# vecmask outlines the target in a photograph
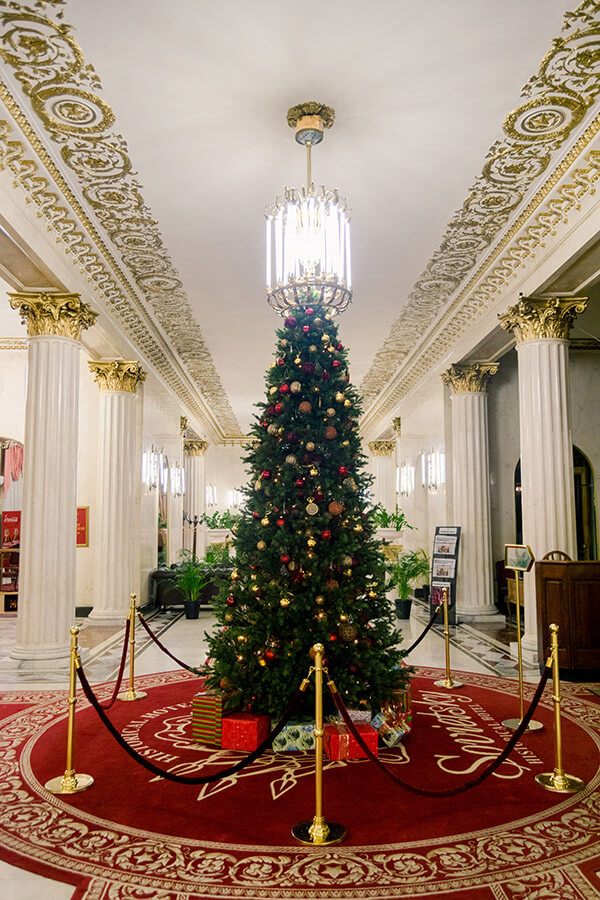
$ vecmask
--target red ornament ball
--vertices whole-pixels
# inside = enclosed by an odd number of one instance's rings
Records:
[[[302,487],[304,484],[304,480],[303,478],[300,478],[296,479],[296,484],[298,487]]]
[[[256,511],[254,512],[253,513],[253,517],[254,519],[258,519],[260,518],[260,514]]]
[[[287,554],[284,554],[280,555],[280,561],[284,564],[286,564],[290,562],[291,557]]]
[[[285,364],[285,360],[283,358],[279,358],[277,361],[277,364],[281,366]]]
[[[359,668],[357,664],[353,663],[349,665],[348,669],[351,674],[354,674],[358,672]]]
[[[275,407],[273,406],[271,406],[267,408],[266,413],[269,416],[273,416],[275,412]]]
[[[230,606],[230,607],[235,605],[235,598],[231,595],[227,597],[227,605]]]
[[[325,429],[325,438],[328,440],[334,440],[337,436],[337,429],[333,426],[327,426]]]
[[[305,309],[306,316],[307,315],[313,315],[314,313],[314,309],[311,307],[309,307]]]
[[[263,470],[261,474],[262,479],[266,480],[270,478],[271,474],[272,473],[268,470]]]
[[[298,323],[297,322],[296,318],[292,317],[287,317],[284,322],[285,326],[290,329],[292,329],[296,327]]]
[[[264,656],[266,660],[270,661],[274,660],[276,655],[274,651],[270,649],[266,649],[264,653]]]
[[[283,518],[280,518],[276,520],[276,524],[281,527],[281,525],[282,527],[285,523]]]
[[[334,368],[338,368],[341,366],[341,362],[337,359],[332,361],[332,365]]]
[[[302,330],[304,334],[308,334],[310,330],[310,326],[306,325],[304,325],[302,329]]]
[[[324,540],[328,540],[331,538],[332,534],[330,530],[328,529],[324,529],[321,533],[321,538]]]
[[[274,408],[274,412],[277,414],[281,413],[282,409],[283,408],[281,403],[277,403]]]
[[[331,633],[329,636],[329,640],[332,642],[334,642],[338,640],[338,635],[334,633]]]
[[[349,473],[349,469],[345,465],[341,465],[338,470],[341,477],[342,476],[347,476]]]
[[[322,380],[324,381],[328,381],[329,379],[329,373],[326,371],[325,370],[322,374]]]
[[[279,391],[280,393],[284,394],[288,393],[290,389],[288,384],[285,383],[280,386]]]

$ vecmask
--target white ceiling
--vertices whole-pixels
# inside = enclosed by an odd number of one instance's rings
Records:
[[[242,430],[247,430],[253,404],[262,397],[264,372],[271,359],[279,319],[264,302],[264,208],[285,185],[302,185],[305,171],[303,150],[296,144],[285,117],[288,107],[311,98],[335,107],[337,120],[313,155],[314,181],[340,188],[353,210],[354,303],[340,320],[341,336],[351,352],[353,382],[360,384],[414,282],[439,244],[447,222],[464,200],[491,144],[500,136],[504,118],[519,102],[520,93],[560,30],[565,10],[573,6],[564,0],[435,0],[409,4],[401,0],[251,0],[173,0],[169,5],[152,0],[67,0],[64,17],[101,79],[104,98],[117,114],[115,130],[124,136],[146,200],[155,215]]]

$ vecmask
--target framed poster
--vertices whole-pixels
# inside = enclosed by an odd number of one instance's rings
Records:
[[[76,532],[76,547],[89,547],[89,506],[77,507]]]
[[[18,549],[20,545],[21,511],[8,511],[2,513],[2,541],[1,545],[2,549]]]
[[[531,549],[528,545],[519,545],[505,544],[505,568],[523,572],[529,572],[533,565],[535,558]]]

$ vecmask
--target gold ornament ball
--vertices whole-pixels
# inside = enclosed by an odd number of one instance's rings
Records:
[[[298,381],[293,381],[290,385],[290,389],[292,393],[300,393],[302,389],[301,383]]]
[[[353,530],[358,533],[362,532],[363,531],[363,527],[362,524],[358,523],[354,526]]]
[[[348,616],[344,613],[341,613],[340,616],[340,622],[345,622],[348,620]]]
[[[344,575],[347,577],[351,577],[352,575],[352,568],[348,568],[344,570]]]
[[[311,412],[312,408],[311,404],[307,401],[302,401],[299,405],[299,411],[304,414],[307,414]]]
[[[345,399],[344,401],[344,405],[345,407],[349,407],[351,406],[351,402],[349,399]]]
[[[266,667],[266,662],[264,658],[260,658],[258,661],[259,665],[264,667],[265,665]]]
[[[315,352],[317,351],[317,346],[313,344],[309,346],[309,351],[314,353]]]
[[[351,566],[353,561],[351,556],[346,555],[343,560],[343,564],[348,567],[349,566]]]
[[[325,620],[327,617],[327,613],[322,610],[321,610],[317,613],[316,618],[319,620]]]
[[[269,525],[270,523],[270,521],[268,517],[263,517],[265,518],[261,519],[261,525],[265,526],[265,527]]]
[[[317,595],[315,598],[315,602],[317,605],[321,605],[325,604],[325,597],[322,595]]]
[[[237,637],[238,642],[242,642],[243,643],[247,642],[248,639],[247,638],[245,635],[239,634]]]
[[[315,448],[315,444],[310,441],[306,443],[305,448],[308,452],[313,452]]]
[[[280,341],[280,345],[282,348],[286,348],[288,345],[288,341],[287,339],[283,339]]]
[[[291,465],[295,465],[297,460],[295,455],[291,454],[290,454],[286,456],[285,460],[286,464]]]
[[[315,476],[316,476],[319,474],[318,469],[314,468],[316,467],[311,467],[310,471],[309,469],[309,474],[314,477]]]
[[[344,509],[344,505],[339,501],[334,500],[330,502],[328,506],[328,510],[331,515],[340,515]]]
[[[333,408],[328,408],[326,411],[328,417],[334,417],[336,414],[336,410]]]
[[[342,442],[342,446],[346,446],[346,447],[350,445],[350,444],[349,440],[345,440]]]
[[[284,596],[282,597],[281,597],[279,602],[281,607],[285,607],[289,606],[291,601],[289,597],[285,596]]]
[[[230,577],[232,581],[236,581],[240,579],[239,571],[235,568],[231,573]]]
[[[324,343],[329,343],[330,338],[329,337],[327,334],[323,334],[321,337],[321,342]]]
[[[307,545],[312,548],[316,546],[317,542],[313,537],[309,537],[307,541]]]
[[[233,614],[231,613],[226,613],[224,617],[224,618],[226,622],[230,622],[233,621]]]
[[[377,593],[375,591],[371,590],[369,590],[368,593],[368,597],[372,599],[376,598],[377,597]]]
[[[261,540],[257,544],[257,549],[261,551],[266,549],[266,542]]]
[[[267,433],[271,435],[273,435],[277,434],[278,430],[277,426],[274,424],[270,424],[267,428]]]
[[[269,390],[269,393],[272,395],[276,393],[277,393],[278,388],[276,386],[272,386]]]
[[[335,396],[335,398],[336,402],[341,403],[344,401],[344,394],[341,392],[337,392]]]
[[[256,573],[252,573],[250,576],[250,578],[252,581],[256,581],[257,580],[257,576]]]

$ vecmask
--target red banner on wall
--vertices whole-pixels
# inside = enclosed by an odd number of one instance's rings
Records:
[[[20,547],[21,511],[7,511],[2,514],[2,549],[15,549]]]
[[[77,507],[76,532],[76,547],[89,547],[89,506],[84,507]]]

